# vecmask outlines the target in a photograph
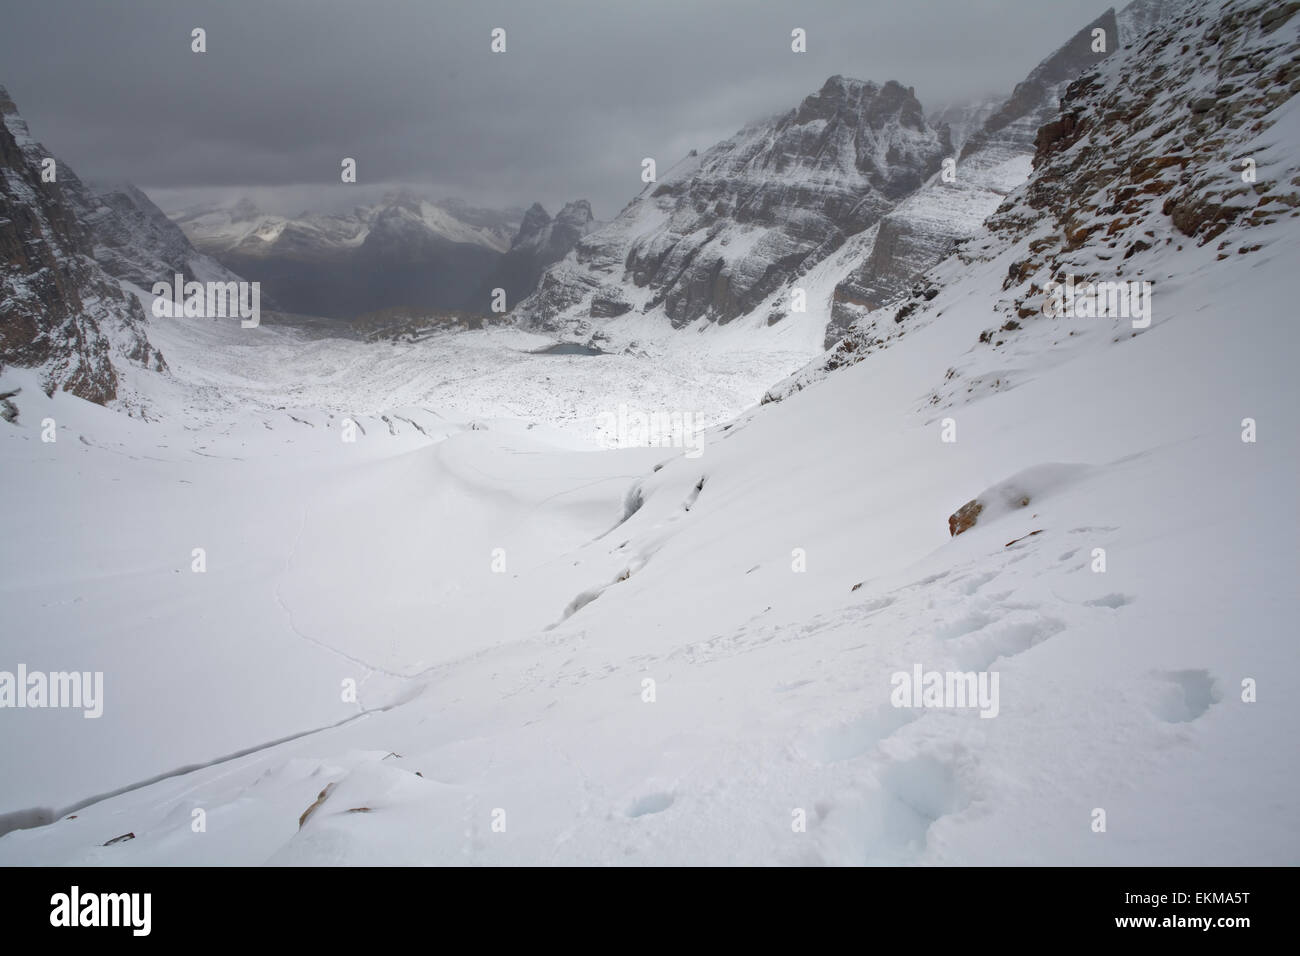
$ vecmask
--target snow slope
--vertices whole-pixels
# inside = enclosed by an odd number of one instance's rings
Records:
[[[947,444],[915,400],[985,319],[973,296],[909,340],[718,433],[697,461],[656,451],[552,454],[525,434],[484,431],[380,437],[347,447],[306,426],[291,451],[280,429],[237,439],[242,462],[130,464],[176,486],[169,497],[107,472],[90,513],[6,570],[6,604],[43,632],[6,649],[34,666],[104,667],[110,696],[100,725],[27,711],[30,728],[4,742],[30,772],[5,783],[9,806],[74,803],[89,779],[99,788],[259,742],[270,737],[357,713],[336,699],[341,679],[361,681],[360,707],[393,709],[97,803],[53,825],[0,838],[4,863],[977,863],[1295,863],[1300,837],[1290,806],[1297,710],[1280,688],[1292,673],[1296,434],[1281,424],[1298,398],[1287,358],[1297,339],[1280,297],[1296,248],[1290,239],[1253,263],[1219,271],[1224,299],[1258,317],[1251,336],[1222,336],[1223,305],[1206,307],[1200,286],[1170,294],[1174,319],[1135,340],[1088,351],[1011,393],[991,395],[960,410],[957,443]],[[892,708],[891,673],[924,667],[1000,673],[1000,713]],[[1035,465],[1076,463],[1055,486],[1030,484],[1031,505],[949,540],[944,520],[958,503]],[[54,462],[26,491],[48,501],[30,520],[71,499]],[[1237,421],[1249,411],[1265,426],[1257,445],[1242,444]],[[188,573],[189,546],[209,543],[207,577]],[[108,420],[83,425],[97,446],[111,443]],[[505,547],[508,573],[493,575],[488,545]],[[297,819],[330,783],[336,786],[302,828]],[[1240,682],[1260,681],[1259,703],[1240,702]],[[1106,834],[1089,828],[1095,807],[1110,815]],[[1106,574],[1090,570],[1095,547],[1108,550]],[[109,450],[67,443],[87,463]],[[207,832],[192,832],[193,809],[207,811]],[[807,571],[792,571],[792,548],[806,550]],[[793,810],[807,811],[807,833],[791,830]],[[5,442],[38,449],[29,428]],[[506,811],[506,832],[492,831],[495,809]]]
[[[931,273],[933,296],[890,344],[709,431],[699,458],[674,447],[593,452],[584,427],[558,414],[519,415],[504,407],[504,382],[525,407],[547,389],[609,407],[639,368],[664,376],[672,362],[525,356],[485,385],[472,349],[538,340],[453,337],[426,341],[413,356],[460,356],[466,401],[493,414],[447,413],[430,385],[352,375],[362,346],[269,328],[237,347],[233,328],[152,325],[175,374],[130,373],[150,421],[23,387],[18,424],[0,426],[0,500],[20,503],[0,578],[6,618],[0,666],[105,671],[105,714],[8,710],[0,760],[0,812],[46,807],[54,823],[0,836],[2,864],[1295,864],[1300,858],[1295,794],[1297,551],[1296,327],[1289,306],[1300,236],[1290,215],[1221,233],[1233,252],[1177,235],[1146,209],[1155,242],[1132,262],[1158,284],[1149,328],[1108,316],[1029,320],[1004,340],[980,340],[1014,308],[1013,267],[1057,220],[1050,205],[1022,234],[990,229]],[[894,675],[919,669],[998,674],[996,717],[960,706],[895,707]],[[1201,0],[1177,28],[1191,41],[1226,16],[1257,43],[1294,44],[1296,19],[1260,35],[1261,3]],[[1292,182],[1300,126],[1290,97],[1256,131],[1260,170]],[[765,321],[762,313],[685,338],[722,357],[732,328]],[[950,538],[946,518],[971,498],[994,502],[970,530]],[[1067,251],[1080,270],[1111,252],[1101,237]],[[524,385],[544,361],[569,363],[549,384]],[[1133,61],[1104,64],[1102,83],[1127,84]],[[1003,209],[1024,210],[1042,184],[1033,177]],[[342,416],[365,427],[354,444],[340,440]],[[60,421],[58,443],[39,441],[45,416]],[[207,572],[189,570],[195,546],[207,547]]]

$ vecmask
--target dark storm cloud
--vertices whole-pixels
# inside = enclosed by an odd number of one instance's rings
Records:
[[[38,138],[87,178],[129,180],[171,199],[221,188],[276,187],[286,211],[356,198],[338,181],[341,158],[356,157],[362,184],[409,183],[494,206],[589,196],[601,218],[610,218],[639,189],[640,159],[653,155],[664,169],[691,148],[705,148],[752,119],[791,108],[833,74],[912,85],[927,108],[1009,90],[1027,71],[1106,7],[1104,0],[747,0],[517,0],[507,3],[436,0],[116,0],[10,0],[0,18],[0,76]],[[495,26],[507,30],[507,53],[489,53],[489,33]],[[190,30],[206,28],[208,53],[191,53]],[[790,30],[807,30],[808,53],[790,52]]]

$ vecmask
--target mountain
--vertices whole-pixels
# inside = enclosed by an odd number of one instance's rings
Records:
[[[1078,31],[1066,44],[1040,63],[1024,80],[1017,84],[1011,95],[1002,105],[964,145],[961,155],[962,161],[977,151],[994,144],[1005,149],[1031,149],[1036,130],[1056,111],[1059,91],[1086,69],[1112,53],[1117,46],[1119,33],[1113,9],[1108,9],[1099,17]],[[1107,41],[1102,51],[1095,50],[1093,30],[1103,30]]]
[[[390,345],[273,333],[242,349],[207,322],[173,363],[195,383],[174,415],[144,422],[36,394],[17,425],[0,427],[0,499],[15,501],[0,559],[10,660],[37,662],[55,634],[72,664],[111,678],[102,720],[16,708],[0,741],[0,765],[27,768],[0,778],[0,813],[31,827],[0,836],[0,865],[60,865],[1289,865],[1300,857],[1294,752],[1300,706],[1286,690],[1295,671],[1297,468],[1294,272],[1300,249],[1300,8],[1258,0],[1195,0],[1075,79],[1035,138],[1027,172],[985,224],[919,279],[917,295],[866,315],[802,387],[710,428],[648,439],[651,415],[686,419],[697,383],[716,384],[728,365],[663,367],[630,354],[537,356],[538,338],[511,327]],[[1065,276],[1151,283],[1149,325],[1120,316],[1042,314],[1050,285]],[[597,452],[562,432],[583,400],[605,409],[628,446]],[[74,466],[39,443],[36,422],[57,410],[80,435]],[[708,329],[673,358],[740,336]],[[207,675],[159,694],[159,673]],[[191,547],[207,549],[209,573],[191,574]],[[196,807],[222,837],[194,833]]]
[[[953,103],[930,112],[927,116],[928,123],[935,128],[948,127],[950,143],[956,151],[960,151],[968,139],[977,131],[982,129],[987,120],[1002,106],[1005,97],[991,96],[966,102]]]
[[[958,123],[961,131],[951,182],[937,176],[880,222],[876,234],[863,244],[861,263],[834,288],[824,343],[830,349],[860,317],[903,296],[918,276],[949,253],[956,242],[975,233],[983,221],[1028,174],[1037,128],[1054,117],[1062,90],[1082,72],[1115,51],[1121,34],[1113,10],[1108,10],[1038,64],[999,107],[988,111],[976,128],[970,129],[970,121],[986,111],[983,103],[945,114]],[[1093,50],[1095,30],[1102,30],[1108,38],[1103,51]],[[1164,0],[1138,0],[1144,6],[1159,7]]]
[[[95,258],[110,275],[148,289],[157,281],[169,281],[177,272],[197,281],[239,281],[240,277],[210,257],[198,252],[179,228],[139,189],[128,183],[112,185],[87,185],[77,182],[70,174],[64,193],[75,206],[79,218],[95,236]]]
[[[793,314],[787,290],[804,288],[808,310],[823,324],[822,347],[831,348],[860,317],[907,294],[917,277],[969,236],[1027,175],[1037,129],[1055,115],[1061,93],[1074,78],[1176,11],[1182,0],[1137,0],[1118,16],[1108,9],[1040,62],[1006,99],[953,105],[926,117],[910,92],[894,82],[881,87],[836,76],[792,113],[752,126],[702,155],[691,155],[648,188],[611,223],[581,240],[570,258],[542,274],[537,292],[514,310],[523,327],[591,335],[594,321],[661,309],[676,329],[702,318],[721,324],[760,310],[773,325]],[[936,175],[944,157],[956,162],[952,177]],[[1096,50],[1099,29],[1107,39]]]
[[[1119,34],[1119,43],[1121,47],[1132,47],[1144,44],[1149,35],[1157,31],[1162,24],[1173,19],[1181,13],[1189,0],[1135,0],[1116,14],[1116,21]]]
[[[229,206],[206,204],[173,212],[174,220],[196,248],[250,279],[260,280],[267,294],[286,311],[345,319],[379,309],[406,307],[487,311],[487,303],[477,302],[482,283],[508,250],[523,212],[479,209],[455,200],[433,201],[407,189],[388,194],[377,204],[359,207],[347,214],[305,213],[294,218],[267,214],[246,199]]]
[[[119,398],[118,363],[124,362],[158,370],[166,368],[161,353],[152,346],[146,333],[147,319],[138,299],[123,291],[114,273],[156,281],[170,273],[148,277],[146,262],[155,257],[150,243],[107,206],[103,215],[86,216],[88,207],[101,208],[67,165],[56,163],[56,182],[42,182],[43,164],[52,154],[33,138],[7,92],[0,88],[0,167],[0,258],[5,266],[0,278],[0,364],[39,369],[45,393],[61,390],[102,405]],[[180,256],[184,250],[178,245],[172,252]]]
[[[1294,95],[1300,91],[1300,43],[1295,40],[1297,9],[1243,1],[1161,4],[1164,19],[1062,90],[1057,112],[1035,132],[1031,176],[999,205],[980,230],[916,283],[911,293],[894,308],[861,316],[832,351],[770,390],[766,401],[781,399],[836,370],[852,366],[939,319],[950,305],[946,287],[980,263],[999,262],[999,288],[987,290],[990,309],[970,352],[948,370],[929,396],[934,407],[969,400],[968,396],[1015,387],[1042,353],[1063,357],[1096,338],[1105,325],[1075,325],[1062,340],[1060,320],[1044,317],[1048,290],[1071,275],[1079,285],[1110,279],[1151,283],[1154,297],[1192,271],[1183,247],[1212,245],[1211,263],[1258,254],[1273,241],[1263,228],[1300,215],[1300,181],[1293,159],[1279,143],[1295,135]],[[1255,181],[1245,181],[1244,158],[1252,159]],[[1146,332],[1119,333],[1115,343]],[[1173,318],[1156,310],[1154,324]]]
[[[571,256],[546,271],[536,292],[514,309],[524,328],[585,330],[596,319],[660,309],[675,329],[701,319],[721,325],[757,309],[765,300],[875,222],[934,173],[950,148],[946,133],[930,127],[912,91],[893,81],[880,85],[835,75],[797,107],[778,117],[751,125],[700,155],[693,153],[649,185],[611,223],[580,239]],[[786,313],[774,300],[768,322],[778,322]]]
[[[506,252],[520,220],[520,210],[499,211],[480,209],[456,200],[433,201],[407,188],[387,193],[378,204],[356,207],[351,213],[337,214],[305,212],[294,218],[263,213],[248,197],[229,205],[208,203],[173,211],[172,218],[198,250],[215,254],[231,253],[250,258],[274,258],[278,256],[322,257],[362,246],[374,230],[397,230],[404,223],[418,224],[423,232],[450,243],[479,246],[499,252]]]
[[[594,218],[588,200],[576,200],[565,205],[553,220],[541,204],[534,203],[527,211],[509,248],[485,282],[480,294],[481,302],[490,302],[493,288],[505,289],[507,306],[519,302],[535,290],[546,267],[564,259],[583,237],[601,226]]]

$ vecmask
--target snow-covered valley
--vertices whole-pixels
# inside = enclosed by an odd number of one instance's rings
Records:
[[[104,671],[104,713],[10,711],[19,731],[3,736],[6,807],[67,809],[90,797],[256,746],[263,749],[116,796],[0,840],[4,863],[903,862],[1290,862],[1300,844],[1300,827],[1284,812],[1294,770],[1286,758],[1298,719],[1281,683],[1293,670],[1297,434],[1284,424],[1298,397],[1289,362],[1296,336],[1279,294],[1297,249],[1285,236],[1263,253],[1219,269],[1215,300],[1193,281],[1166,295],[1158,322],[1135,340],[1104,333],[1047,374],[959,409],[955,443],[921,399],[973,343],[985,316],[974,290],[1001,276],[995,261],[935,302],[945,315],[901,345],[708,435],[698,459],[670,447],[592,451],[580,432],[499,417],[459,420],[431,407],[393,407],[385,422],[321,358],[334,344],[301,349],[314,374],[275,359],[284,381],[333,380],[332,408],[276,407],[229,378],[202,382],[226,400],[143,421],[32,387],[21,392],[19,424],[4,433],[3,497],[26,504],[12,519],[3,575],[9,654],[34,669]],[[892,707],[890,676],[917,663],[929,670],[998,671],[1002,696],[995,721],[970,710]],[[1032,504],[950,540],[944,520],[965,499],[1019,475]],[[1224,335],[1224,301],[1251,317],[1251,335]],[[340,440],[344,407],[362,408],[356,442]],[[1241,442],[1242,417],[1261,423],[1258,443]],[[1260,681],[1259,702],[1241,702],[1245,678]],[[328,787],[330,796],[301,828],[298,817]],[[58,421],[58,441],[40,442],[45,417]],[[1096,807],[1111,818],[1104,835],[1089,828]],[[580,367],[604,358],[533,358]],[[206,572],[192,572],[192,548],[205,549]],[[1106,549],[1106,573],[1094,572],[1094,548]],[[193,832],[193,810],[206,811],[206,831]]]
[[[776,140],[756,126],[705,155],[706,179],[685,163],[601,228],[582,226],[513,323],[374,338],[293,321],[159,317],[141,283],[95,272],[94,243],[67,247],[101,300],[43,288],[49,265],[12,280],[12,300],[88,314],[120,286],[110,317],[41,361],[0,365],[0,485],[5,539],[0,561],[0,865],[1294,865],[1300,858],[1300,817],[1294,813],[1300,504],[1295,264],[1300,258],[1300,110],[1294,96],[1300,24],[1250,0],[1140,1],[1120,18],[1139,43],[1042,85],[1014,132],[955,164],[956,182],[935,171],[948,130],[899,126],[891,102],[912,115],[913,90],[837,78],[778,122],[783,150],[810,141],[831,108],[847,165],[859,122],[925,147],[903,170],[914,191],[882,199],[856,166],[819,199],[817,176],[798,166],[792,193],[756,157]],[[1145,290],[1142,314],[1052,313],[1065,275]],[[103,674],[95,706],[51,707],[3,678],[23,674]],[[730,220],[717,195],[745,197],[749,184],[776,198],[766,225]],[[802,215],[800,203],[839,203],[868,196],[852,216]],[[10,111],[16,170],[35,146]],[[60,207],[30,204],[57,227]]]

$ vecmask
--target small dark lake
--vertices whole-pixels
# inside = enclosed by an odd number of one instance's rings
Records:
[[[609,354],[600,349],[576,343],[557,343],[548,347],[534,351],[530,354],[547,355],[576,355],[589,356]]]

